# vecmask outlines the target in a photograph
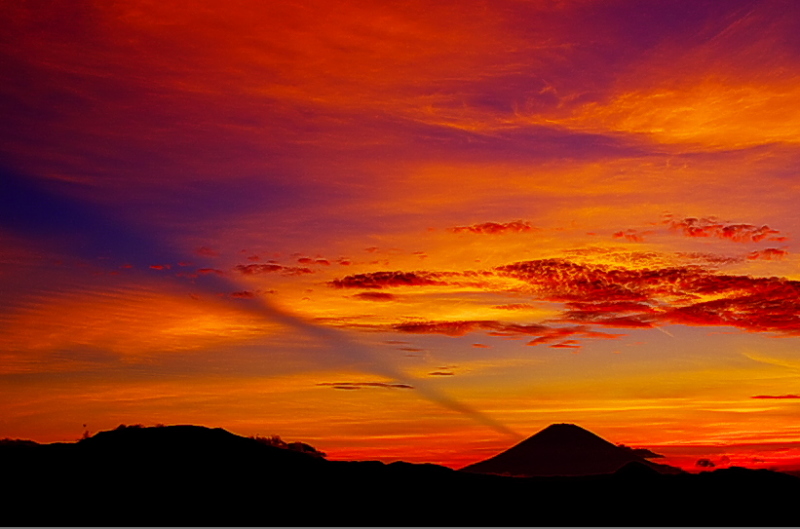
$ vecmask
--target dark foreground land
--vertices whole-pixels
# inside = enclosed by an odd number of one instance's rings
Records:
[[[1,525],[206,526],[690,526],[800,526],[800,479],[786,474],[734,468],[699,474],[662,475],[634,462],[613,474],[584,477],[515,478],[461,472],[434,465],[367,462],[334,462],[295,451],[273,447],[220,430],[186,425],[157,428],[126,428],[100,434],[77,443],[42,445],[20,442],[0,444],[0,460],[4,492]]]

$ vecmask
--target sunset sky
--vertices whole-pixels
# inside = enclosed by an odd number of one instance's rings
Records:
[[[66,442],[122,424],[194,424],[309,443],[334,459],[407,460],[461,467],[499,452],[552,423],[573,422],[615,443],[649,448],[690,471],[701,457],[720,467],[800,468],[800,5],[794,1],[486,0],[124,1],[18,0],[0,4],[0,437]]]

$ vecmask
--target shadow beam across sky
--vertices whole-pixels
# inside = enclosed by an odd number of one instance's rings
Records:
[[[0,224],[9,228],[18,235],[53,241],[75,257],[89,261],[103,258],[106,266],[118,267],[125,265],[146,269],[154,263],[179,262],[186,258],[153,235],[147,235],[114,218],[113,214],[94,205],[57,195],[42,185],[8,171],[1,171],[0,176]],[[408,375],[341,331],[312,323],[301,317],[274,306],[262,297],[235,299],[235,305],[267,320],[295,329],[319,341],[341,358],[355,362],[361,369],[414,387],[420,395],[432,402],[463,415],[511,439],[520,440],[522,436],[488,415],[453,398],[424,381]],[[208,274],[193,279],[192,288],[213,295],[239,290],[241,285],[218,275]]]

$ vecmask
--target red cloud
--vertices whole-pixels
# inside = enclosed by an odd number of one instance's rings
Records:
[[[565,305],[569,308],[566,314],[572,319],[592,319],[595,317],[601,317],[606,314],[637,313],[656,313],[655,309],[646,303],[625,301],[613,302],[604,302],[570,302]]]
[[[440,321],[418,321],[398,323],[389,327],[397,332],[459,336],[482,330],[491,336],[511,337],[534,336],[529,345],[561,343],[568,338],[615,338],[621,336],[591,331],[587,325],[608,327],[645,329],[668,324],[732,326],[748,331],[800,334],[800,281],[720,274],[697,265],[651,269],[579,264],[565,259],[544,259],[513,263],[488,270],[456,272],[379,272],[349,276],[329,283],[334,287],[376,289],[396,286],[463,285],[443,280],[455,277],[484,279],[492,276],[509,277],[523,282],[526,286],[516,288],[515,292],[529,294],[532,300],[563,304],[562,318],[553,321],[578,326],[566,327],[502,322],[491,320]],[[507,309],[526,308],[527,304],[495,305],[494,307]],[[392,299],[362,292],[356,296],[366,299]],[[491,282],[479,281],[470,285],[480,288],[490,288]]]
[[[748,276],[718,275],[694,266],[672,268],[632,270],[602,267],[590,267],[561,260],[552,259],[517,263],[497,268],[498,273],[523,280],[530,284],[536,296],[542,299],[565,302],[567,310],[563,313],[567,321],[617,327],[649,328],[664,322],[694,325],[732,325],[746,330],[791,333],[800,333],[800,282],[776,278],[755,278]],[[697,301],[700,296],[716,296],[712,301]]]
[[[696,285],[695,292],[714,294],[721,297],[713,300],[671,308],[665,312],[663,319],[672,322],[699,325],[730,325],[754,332],[778,332],[794,334],[800,333],[800,282],[776,278],[754,278],[746,276],[710,276]]]
[[[444,322],[412,322],[396,324],[391,327],[395,330],[401,332],[419,334],[444,334],[450,336],[462,336],[474,331],[482,329],[493,328],[498,322],[486,321],[446,321]]]
[[[750,398],[757,399],[800,399],[800,395],[790,394],[785,395],[761,395],[753,396]]]
[[[402,332],[421,334],[443,334],[451,336],[462,336],[472,332],[483,330],[492,336],[548,336],[555,335],[556,337],[569,336],[576,334],[589,334],[588,330],[584,327],[555,328],[539,324],[530,324],[526,325],[488,320],[467,320],[463,321],[436,321],[408,322],[392,325],[392,329]]]
[[[533,304],[523,303],[517,303],[515,304],[496,305],[491,308],[497,309],[506,310],[521,310],[533,308]]]
[[[375,387],[395,389],[413,389],[413,386],[405,384],[397,384],[378,382],[336,382],[332,383],[318,383],[317,386],[330,386],[336,389],[359,389],[365,387]]]
[[[298,259],[298,263],[303,264],[312,264],[330,266],[331,263],[328,260],[319,258],[315,259],[305,257]]]
[[[655,326],[654,322],[646,317],[638,316],[626,316],[602,318],[593,321],[595,324],[619,328],[651,328]]]
[[[752,260],[781,260],[786,257],[790,253],[787,251],[775,248],[767,248],[762,250],[752,252],[747,255],[747,259]]]
[[[209,268],[202,268],[197,270],[197,274],[205,275],[206,274],[214,274],[222,276],[225,273],[221,270]]]
[[[488,222],[480,224],[476,224],[471,226],[464,226],[449,228],[449,231],[456,233],[469,232],[479,234],[502,234],[508,232],[516,232],[516,233],[533,231],[537,231],[540,229],[533,226],[528,222],[519,220],[507,223],[500,223]]]
[[[392,301],[397,298],[392,294],[381,292],[363,292],[353,296],[353,297],[365,300],[374,301]]]
[[[681,221],[669,221],[671,229],[682,231],[687,237],[715,237],[736,242],[759,242],[763,240],[774,241],[786,241],[786,236],[780,236],[780,232],[765,225],[759,227],[749,224],[727,224],[711,219],[687,218]]]
[[[676,252],[675,255],[681,258],[695,261],[699,261],[706,265],[712,265],[710,266],[730,264],[738,262],[742,260],[741,258],[731,257],[699,252]]]
[[[231,293],[231,297],[235,298],[246,299],[251,299],[255,297],[254,293],[250,291],[239,291]]]
[[[378,272],[353,275],[331,281],[328,285],[338,288],[360,288],[379,289],[388,287],[407,286],[420,286],[444,284],[444,282],[438,280],[439,274],[431,272],[407,272],[395,271],[393,272]]]
[[[180,277],[196,278],[200,275],[217,274],[215,275],[223,276],[224,272],[221,270],[210,268],[201,268],[192,273],[180,272],[176,275]]]
[[[644,242],[644,236],[654,233],[651,231],[641,232],[641,233],[636,230],[632,229],[627,229],[629,230],[615,232],[612,236],[613,238],[620,239],[624,238],[625,239],[632,242]]]
[[[513,277],[524,281],[534,288],[536,296],[551,301],[569,302],[574,301],[625,301],[636,302],[647,301],[648,295],[639,288],[645,275],[643,271],[616,269],[609,270],[599,267],[590,267],[559,259],[547,259],[543,260],[520,262],[494,268],[501,275]]]
[[[527,345],[532,346],[546,344],[574,335],[577,331],[572,328],[560,328],[556,329],[550,329],[542,335],[527,343]]]
[[[699,295],[750,289],[757,285],[765,285],[771,281],[747,276],[718,275],[697,266],[691,266],[650,269],[629,269],[582,265],[559,259],[520,262],[496,268],[497,273],[525,281],[533,288],[536,295],[542,299],[570,303],[654,303],[657,299],[670,297],[690,299]],[[629,308],[634,305],[623,305]]]
[[[303,267],[288,267],[274,263],[268,263],[265,264],[236,265],[235,270],[245,275],[256,275],[258,274],[280,272],[284,275],[296,275],[309,274],[313,273],[313,270]]]
[[[613,339],[624,335],[605,333],[591,330],[584,326],[560,327],[551,327],[539,324],[532,324],[526,325],[486,320],[475,320],[473,321],[439,321],[411,322],[393,325],[392,329],[396,331],[421,334],[444,334],[450,336],[463,336],[471,332],[484,331],[491,336],[515,337],[526,336],[537,336],[526,345],[548,344],[559,341],[559,347],[565,347],[575,348],[580,347],[578,340],[564,340],[575,337]],[[481,344],[472,344],[476,347],[487,347]]]
[[[582,346],[575,340],[567,340],[562,342],[555,344],[550,345],[549,347],[554,348],[559,348],[578,349]]]
[[[219,253],[216,251],[208,247],[203,246],[195,250],[195,252],[197,255],[209,257],[218,257]]]
[[[274,263],[268,264],[260,264],[242,265],[238,265],[234,268],[241,273],[247,275],[251,275],[274,272],[282,271],[285,267]]]
[[[752,332],[779,332],[800,335],[800,299],[773,299],[756,295],[748,295],[739,297],[716,300],[673,309],[664,315],[663,320],[675,323],[694,325],[725,325],[738,327]]]
[[[659,312],[646,303],[623,302],[571,302],[566,304],[568,309],[564,313],[568,321],[573,321],[614,327],[637,328],[648,328],[653,326],[653,316]]]

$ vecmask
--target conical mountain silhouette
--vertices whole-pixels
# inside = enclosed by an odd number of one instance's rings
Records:
[[[511,448],[491,458],[468,466],[462,469],[467,472],[521,476],[578,476],[613,473],[629,463],[636,462],[663,473],[676,473],[680,470],[666,465],[654,464],[641,457],[629,449],[617,446],[574,424],[553,424]]]

